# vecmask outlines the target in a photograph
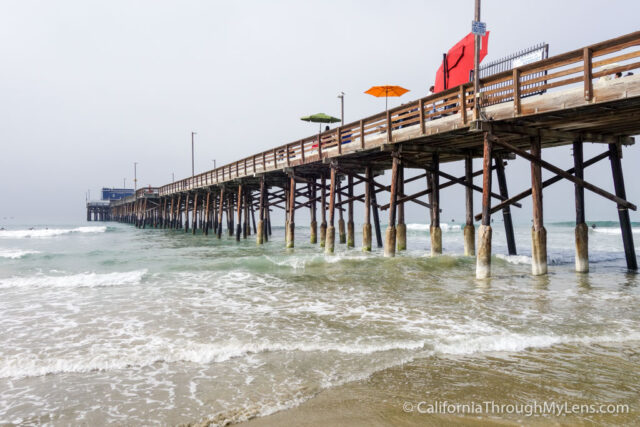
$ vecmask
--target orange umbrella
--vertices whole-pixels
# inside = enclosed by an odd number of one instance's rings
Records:
[[[378,97],[385,96],[385,110],[387,110],[387,99],[389,96],[398,97],[404,94],[409,91],[409,90],[399,86],[384,85],[386,86],[374,86],[369,89],[365,93]]]

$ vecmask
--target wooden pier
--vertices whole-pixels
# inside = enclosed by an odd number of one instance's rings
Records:
[[[588,272],[588,242],[584,198],[585,189],[613,202],[618,211],[628,269],[638,269],[628,209],[636,210],[636,206],[627,200],[621,164],[622,149],[635,143],[632,136],[640,133],[640,75],[630,75],[640,69],[640,31],[480,79],[479,95],[475,96],[471,82],[343,126],[265,151],[209,171],[161,187],[139,189],[134,196],[111,203],[111,218],[143,227],[175,228],[194,233],[198,230],[221,238],[224,231],[239,240],[254,234],[259,245],[271,236],[271,212],[275,209],[285,210],[286,247],[294,248],[296,209],[310,209],[311,243],[320,243],[326,253],[334,252],[337,226],[339,243],[354,247],[354,202],[365,204],[362,250],[371,251],[373,235],[387,257],[406,248],[405,204],[414,203],[430,211],[431,255],[442,253],[442,235],[440,227],[440,190],[455,185],[465,186],[466,223],[464,229],[465,255],[477,257],[476,277],[487,278],[491,271],[491,214],[502,212],[510,255],[517,253],[510,210],[529,195],[533,200],[532,273],[536,275],[547,273],[546,232],[543,219],[543,189],[565,178],[574,184],[576,215],[576,271]],[[507,184],[506,160],[519,156],[531,162],[531,188],[511,196]],[[585,179],[585,167],[609,159],[615,190],[613,195]],[[574,168],[564,170],[541,158],[543,149],[562,145],[573,145]],[[583,159],[583,143],[602,143],[604,152],[588,160]],[[465,174],[457,177],[440,170],[441,163],[464,162]],[[426,188],[414,194],[406,194],[405,184],[422,179]],[[382,185],[376,178],[391,169],[391,185]],[[474,211],[472,191],[482,192],[482,205]],[[389,215],[383,243],[380,214]],[[472,171],[472,159],[482,158],[482,169]],[[405,179],[406,169],[419,169],[420,174]],[[542,168],[556,176],[542,181]],[[476,243],[474,220],[481,220]],[[474,184],[474,177],[481,176],[482,185]],[[498,190],[492,185],[494,170]],[[317,209],[320,213],[319,240]]]

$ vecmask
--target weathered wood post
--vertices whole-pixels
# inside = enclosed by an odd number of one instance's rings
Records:
[[[473,213],[473,188],[470,186],[466,186],[465,189],[466,219],[466,223],[463,234],[464,240],[464,256],[475,256],[475,231]],[[465,157],[465,179],[468,184],[473,185],[473,160],[472,153],[468,153]]]
[[[294,248],[295,224],[295,212],[296,190],[296,182],[294,176],[290,177],[289,190],[289,200],[287,201],[289,206],[289,220],[287,225],[288,229],[288,239],[286,247],[289,248]]]
[[[212,225],[213,233],[217,235],[218,227],[218,210],[219,212],[218,203],[218,197],[214,191],[213,195],[212,216]]]
[[[199,197],[198,193],[195,193],[193,201],[192,218],[192,234],[196,234],[197,225],[198,225],[197,221],[198,207],[198,201]]]
[[[240,239],[242,232],[242,211],[243,189],[241,183],[238,187],[237,199],[236,210],[237,217],[236,232],[236,241],[240,241]]]
[[[315,184],[316,182],[314,177],[313,184],[309,184],[307,189],[309,201],[310,215],[310,244],[317,244],[317,231],[316,208],[316,188]]]
[[[377,193],[374,185],[371,185],[370,190],[371,204],[372,214],[374,222],[374,228],[376,236],[377,247],[379,248],[383,247],[381,228],[379,218],[379,213],[377,199]],[[373,174],[371,178],[371,183],[373,183]]]
[[[228,233],[229,237],[233,237],[235,233],[234,222],[234,204],[235,202],[233,193],[229,193],[227,197],[227,223]]]
[[[345,222],[343,218],[342,197],[342,189],[343,187],[339,178],[336,183],[337,187],[338,206],[339,206],[338,212],[339,216],[338,226],[339,232],[339,244],[346,244],[346,235]]]
[[[325,249],[325,253],[330,254],[334,253],[335,241],[335,232],[334,221],[335,207],[336,179],[336,169],[334,164],[332,162],[331,167],[330,189],[329,204],[329,223],[326,229]]]
[[[430,227],[431,249],[431,256],[442,254],[442,233],[440,225],[439,190],[439,153],[432,153],[432,163],[431,161],[432,171],[430,174],[431,186],[432,190],[430,194],[431,203],[431,222]]]
[[[347,234],[347,247],[355,247],[355,237],[353,211],[353,176],[348,174],[348,195],[349,199],[348,204],[348,211]]]
[[[540,163],[531,161],[531,168],[532,192],[533,217],[532,238],[532,275],[542,275],[547,273],[547,259],[546,236],[546,231],[543,220],[543,210],[541,168]],[[541,158],[541,141],[539,136],[531,137],[531,154],[538,162]]]
[[[370,217],[371,207],[371,188],[372,186],[370,182],[372,178],[372,174],[371,167],[367,165],[365,172],[366,179],[365,184],[365,201],[364,203],[365,213],[363,229],[363,241],[362,250],[366,252],[371,252],[372,241]]]
[[[251,221],[253,228],[253,233],[257,235],[257,228],[255,219],[254,206],[254,202],[253,195],[252,192],[249,196],[249,206],[251,217]],[[250,235],[251,234],[250,227],[249,230],[248,234]]]
[[[225,194],[224,187],[221,187],[220,190],[219,202],[218,207],[219,208],[218,213],[217,239],[221,239],[223,227],[223,222],[224,202],[224,198]]]
[[[517,253],[513,227],[511,215],[510,206],[506,205],[502,210],[504,224],[508,251],[508,255],[516,255]],[[506,201],[509,198],[503,159],[496,158],[494,161],[496,169],[496,173],[499,186],[500,194]]]
[[[212,191],[208,190],[206,196],[206,202],[205,200],[206,205],[205,210],[205,219],[204,230],[203,230],[205,235],[208,235],[209,231],[210,223],[210,214],[211,196],[211,192]]]
[[[243,197],[244,215],[242,228],[243,230],[243,239],[247,239],[248,235],[250,234],[249,221],[249,191],[247,190],[248,191],[244,191]]]
[[[185,215],[184,226],[185,233],[189,232],[189,207],[190,195],[191,194],[187,193],[185,201],[185,205],[184,214]]]
[[[584,187],[574,184],[575,196],[576,225],[575,230],[575,243],[576,247],[575,266],[577,272],[585,273],[589,271],[588,248],[588,227],[585,221],[584,200]],[[581,140],[573,141],[573,150],[575,177],[584,180],[583,153],[583,145]]]
[[[389,223],[387,228],[385,237],[384,256],[387,257],[395,257],[396,241],[396,229],[395,225],[396,217],[396,205],[398,181],[399,160],[397,151],[391,152],[392,158],[392,166],[390,192],[389,215]]]
[[[259,208],[259,219],[257,227],[256,238],[256,243],[259,245],[264,243],[264,234],[265,228],[264,224],[265,210],[265,179],[263,174],[260,180]]]
[[[638,269],[632,231],[628,208],[618,204],[618,212],[627,266],[631,270],[636,270]],[[620,144],[609,144],[609,154],[613,177],[616,196],[626,200],[626,193],[621,163],[621,148]]]
[[[491,219],[490,214],[492,171],[491,165],[492,153],[492,144],[488,132],[484,132],[483,151],[483,183],[482,206],[482,220],[478,236],[478,251],[476,263],[476,278],[481,279],[490,277],[491,273],[491,250],[492,230],[490,224]]]
[[[402,203],[397,203],[397,221],[396,232],[397,250],[402,251],[406,250],[406,229],[405,218],[404,203],[400,202]],[[404,168],[400,160],[398,167],[398,176],[397,193],[404,195]]]
[[[320,241],[321,247],[325,247],[326,241],[327,224],[326,215],[326,211],[327,207],[326,202],[326,178],[323,172],[321,180],[321,216],[320,237]]]

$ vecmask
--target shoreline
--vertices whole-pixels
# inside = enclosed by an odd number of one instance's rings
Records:
[[[640,418],[637,397],[640,381],[638,342],[629,342],[580,345],[582,353],[574,366],[565,364],[565,357],[574,354],[577,346],[564,344],[545,348],[530,349],[519,353],[491,353],[449,357],[433,356],[419,359],[376,372],[366,379],[358,380],[323,390],[299,405],[264,416],[257,416],[246,421],[230,424],[251,427],[272,427],[285,425],[308,426],[376,426],[505,425],[590,425],[594,424],[627,425],[640,423]],[[560,405],[564,402],[580,405],[625,405],[630,409],[628,413],[604,414],[577,413],[560,415],[556,414],[497,413],[485,412],[483,402],[494,402],[493,408],[509,409],[508,404],[523,409],[534,402]],[[482,413],[442,413],[443,403],[460,405],[478,403],[482,405]],[[593,359],[617,363],[603,372],[583,371],[578,368],[582,363]],[[606,385],[617,382],[618,390],[613,391]],[[423,402],[422,413],[415,409],[418,402]],[[440,402],[440,413],[425,413],[432,409],[437,410]],[[405,410],[406,403],[411,403],[411,411]]]

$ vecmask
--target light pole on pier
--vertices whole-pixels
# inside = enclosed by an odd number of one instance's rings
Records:
[[[192,131],[191,134],[191,148],[192,166],[192,177],[195,175],[194,170],[194,135],[197,133]]]
[[[474,101],[473,105],[474,109],[474,118],[477,120],[481,118],[479,106],[480,105],[479,90],[479,63],[481,35],[479,34],[474,34],[474,80]],[[481,16],[481,0],[475,0],[475,6],[474,21],[480,24]]]
[[[344,126],[344,92],[340,92],[340,94],[336,97],[340,98],[341,102],[341,126]]]
[[[212,159],[214,165],[214,169],[216,169],[216,159]]]
[[[174,173],[173,171],[172,174],[172,182],[175,182]]]
[[[134,191],[138,190],[137,189],[137,166],[138,162],[134,162]]]
[[[123,189],[126,189],[126,178],[127,177],[123,178]]]

